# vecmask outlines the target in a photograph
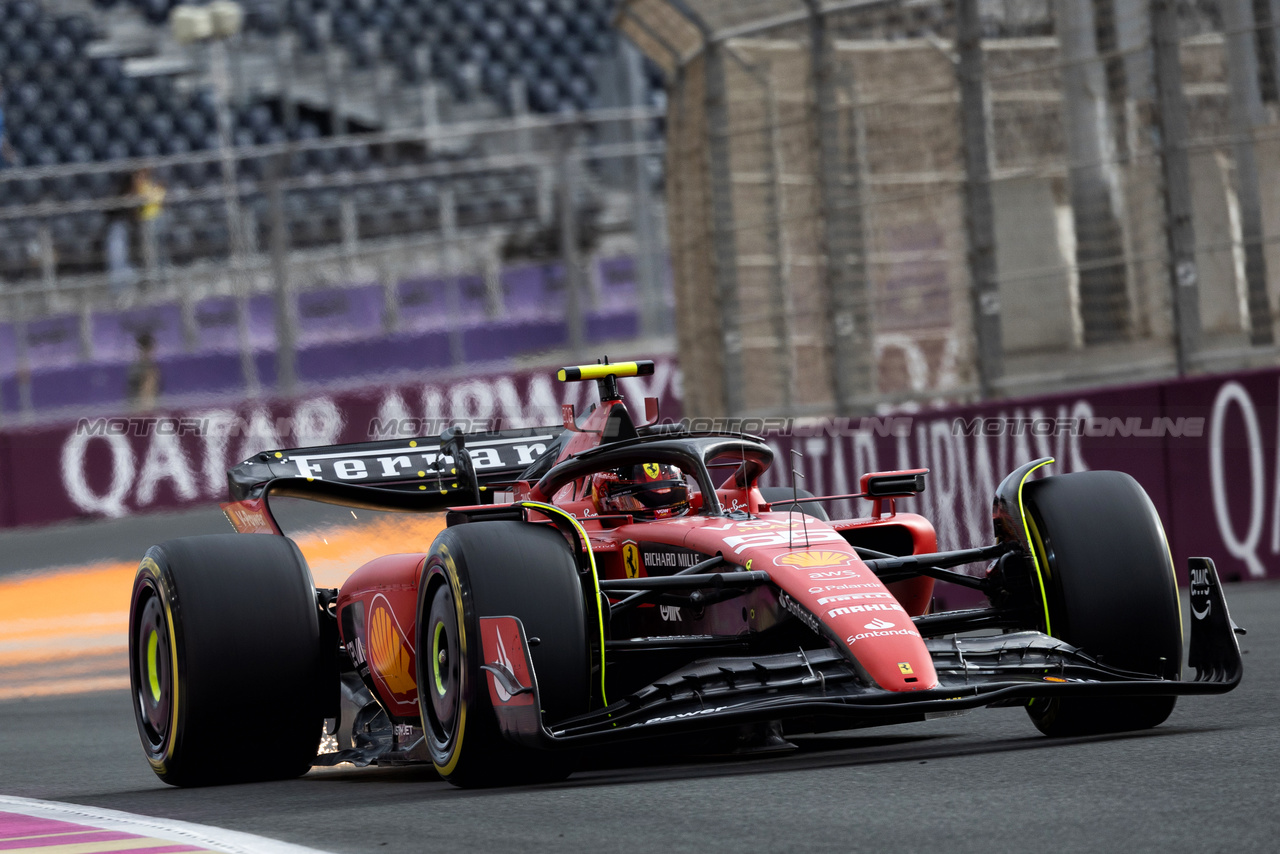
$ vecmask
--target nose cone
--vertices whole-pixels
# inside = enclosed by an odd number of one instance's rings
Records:
[[[863,563],[851,548],[825,544],[822,548],[790,550],[771,558],[771,575],[784,592],[779,601],[785,608],[821,634],[842,640],[863,673],[885,690],[912,691],[937,687],[937,676],[928,651],[908,612],[892,593]]]
[[[938,679],[928,651],[909,617],[903,612],[875,616],[856,627],[845,637],[845,642],[860,666],[880,688],[893,691],[913,691],[937,687]]]

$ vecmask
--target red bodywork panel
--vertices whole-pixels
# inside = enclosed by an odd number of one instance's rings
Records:
[[[339,593],[337,615],[343,641],[362,676],[370,683],[392,717],[417,719],[418,715],[416,674],[415,635],[419,580],[426,554],[418,553],[383,556],[367,563],[346,580]]]
[[[589,517],[582,519],[606,578],[648,576],[655,545],[685,550],[683,560],[660,567],[665,575],[692,564],[697,557],[719,554],[748,570],[766,571],[782,592],[777,604],[838,645],[844,645],[866,675],[884,689],[908,691],[936,687],[937,681],[930,656],[910,618],[926,613],[932,593],[932,579],[915,579],[886,587],[865,565],[836,527],[815,518],[781,512],[762,512],[755,518],[738,521],[721,517],[686,516],[672,520],[626,524],[608,529]],[[901,514],[881,520],[868,520],[840,526],[845,530],[893,524],[907,526],[915,538],[916,552],[934,551],[934,531],[923,518]],[[730,635],[763,629],[776,617],[758,609],[743,608],[739,624],[706,626],[716,633]]]
[[[831,523],[801,514],[768,511],[759,490],[726,484],[716,491],[721,506],[743,518],[698,516],[702,495],[691,495],[693,509],[685,516],[657,521],[631,521],[629,517],[597,518],[587,477],[558,488],[555,495],[544,495],[538,486],[518,485],[516,497],[554,504],[577,517],[588,535],[602,578],[667,575],[718,554],[748,570],[767,571],[781,593],[760,586],[727,606],[685,616],[682,609],[643,605],[634,610],[658,635],[711,634],[730,637],[771,627],[790,614],[839,647],[869,680],[889,691],[916,691],[938,686],[930,654],[910,618],[928,612],[934,580],[923,577],[886,586],[865,565],[845,536],[873,535],[892,527],[899,543],[909,539],[912,554],[936,551],[936,536],[932,525],[920,515],[893,513]],[[358,570],[343,586],[338,599],[339,627],[358,667],[367,664],[367,678],[394,717],[415,718],[418,713],[413,650],[418,588],[424,554],[381,557]],[[597,446],[615,402],[607,400],[592,412],[567,443],[560,461]],[[513,628],[494,622],[485,624],[486,661],[503,662],[502,649],[517,643]],[[520,655],[507,650],[505,659],[518,674]]]
[[[266,506],[264,499],[260,498],[221,503],[220,508],[238,533],[256,533],[277,534],[281,533]]]
[[[605,560],[605,577],[626,578],[629,573],[649,574],[636,564],[635,553],[644,543],[670,546],[708,557],[719,554],[749,570],[765,570],[782,592],[778,604],[847,651],[867,677],[887,690],[910,691],[936,687],[937,679],[928,650],[910,618],[926,612],[932,595],[933,579],[919,578],[886,587],[865,565],[841,532],[890,525],[907,528],[916,554],[936,551],[936,534],[928,521],[912,514],[898,514],[841,523],[839,529],[814,518],[779,512],[760,512],[757,518],[738,521],[694,515],[702,502],[695,499],[692,513],[681,518],[621,525],[595,520],[587,483],[580,481],[562,486],[554,496],[544,495],[536,485],[531,492],[532,499],[556,504],[582,519],[597,552],[614,552],[613,560]],[[594,410],[561,454],[561,460],[596,446],[616,402],[606,401]],[[762,502],[758,489],[721,488],[717,492],[722,507],[755,513]],[[759,630],[762,616],[753,608],[744,608],[738,632]],[[716,625],[716,633],[734,634],[725,625]]]

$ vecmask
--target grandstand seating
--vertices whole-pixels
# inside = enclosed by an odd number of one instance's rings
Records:
[[[210,150],[218,147],[216,99],[208,88],[183,93],[171,75],[128,76],[119,57],[90,57],[85,48],[96,36],[90,21],[82,16],[52,16],[35,0],[0,0],[0,106],[4,108],[6,129],[19,166],[57,166]],[[129,192],[128,174],[100,172],[42,179],[32,178],[3,183],[0,205],[22,205],[45,201],[71,202],[120,196]],[[57,217],[49,223],[60,266],[70,271],[100,266],[108,216],[99,210]],[[215,204],[178,204],[174,208],[171,260],[225,251],[228,234]],[[233,112],[233,141],[243,146],[319,136],[319,127],[305,121],[289,133],[269,103],[250,103]],[[0,221],[0,276],[16,278],[31,271],[31,249],[39,226],[32,221]],[[179,202],[185,192],[220,179],[218,162],[159,169],[156,176],[172,193],[172,201]],[[301,171],[324,167],[324,157],[309,157],[299,164]]]
[[[329,14],[336,38],[356,54],[376,44],[379,59],[397,64],[413,80],[415,50],[421,43],[430,48],[431,73],[464,98],[464,69],[475,68],[484,91],[500,100],[508,97],[511,77],[526,78],[531,106],[539,110],[582,108],[592,103],[592,65],[614,47],[609,25],[613,3],[594,0],[352,0],[246,0],[247,25],[268,35],[286,26],[298,30],[304,47],[318,47],[317,12]],[[35,0],[0,0],[0,100],[19,166],[50,166],[209,150],[217,147],[217,101],[208,87],[189,92],[169,75],[130,77],[118,57],[90,57],[86,48],[97,35],[86,16],[53,16]],[[167,261],[175,264],[227,253],[230,238],[221,202],[189,199],[189,194],[221,179],[219,162],[160,167],[154,176],[169,189],[164,236]],[[362,237],[412,233],[438,228],[441,181],[396,181],[354,191],[358,229]],[[528,222],[536,209],[537,190],[531,173],[472,174],[448,182],[459,201],[458,226]],[[128,174],[99,172],[53,178],[31,178],[3,183],[0,205],[110,198],[128,192]],[[49,220],[59,270],[68,273],[101,269],[104,242],[112,214],[91,210]],[[304,247],[340,241],[342,190],[319,188],[288,193],[284,201],[292,246]],[[318,138],[323,127],[305,119],[286,129],[277,103],[248,103],[233,111],[232,142],[238,146]],[[37,222],[0,219],[0,278],[37,277]],[[293,175],[368,169],[385,153],[358,146],[300,152],[289,165]],[[132,2],[157,26],[165,21],[173,0],[97,0],[103,6]],[[265,197],[245,200],[258,225],[258,245],[266,245],[269,216]],[[251,161],[241,164],[241,178],[259,178],[265,164]]]
[[[306,383],[333,383],[409,371],[455,367],[451,334],[459,337],[463,364],[473,364],[530,355],[567,344],[568,331],[563,312],[563,271],[558,263],[508,267],[501,275],[505,312],[499,319],[485,315],[483,284],[477,277],[463,277],[459,282],[462,307],[460,322],[450,324],[442,312],[448,283],[438,278],[405,280],[397,285],[402,317],[397,333],[387,335],[383,326],[381,289],[370,284],[299,292],[297,376]],[[231,297],[208,297],[194,307],[197,340],[190,347],[184,340],[180,306],[167,304],[129,310],[95,312],[88,329],[95,358],[87,363],[81,358],[81,317],[72,315],[50,317],[30,322],[26,328],[33,408],[38,411],[76,405],[119,405],[124,402],[127,370],[136,353],[135,335],[144,329],[154,336],[166,396],[234,394],[242,388],[234,304]],[[639,325],[633,258],[621,257],[600,260],[598,305],[585,313],[587,343],[634,339]],[[249,333],[261,382],[270,386],[275,377],[274,303],[269,295],[251,297]],[[14,327],[0,322],[0,409],[11,414],[19,408]]]
[[[175,154],[217,148],[216,101],[208,88],[184,94],[169,75],[127,76],[120,58],[109,56],[89,57],[86,47],[96,36],[89,20],[81,16],[51,16],[34,0],[0,0],[0,72],[7,129],[21,166],[48,166]],[[28,204],[46,198],[68,201],[119,194],[123,191],[109,175],[99,173],[66,180],[20,182],[6,200]],[[238,145],[284,141],[289,135],[269,104],[251,102],[233,113],[233,139]],[[167,176],[171,185],[197,187],[217,178],[217,164],[182,169]],[[318,136],[318,127],[302,124],[292,132],[295,139]]]
[[[324,38],[322,21],[326,15],[333,40],[344,47],[356,68],[380,61],[396,66],[405,82],[421,82],[426,75],[445,83],[457,100],[466,100],[473,93],[468,74],[474,74],[482,91],[499,102],[507,103],[511,78],[525,80],[531,109],[542,112],[587,108],[593,104],[595,64],[615,50],[611,21],[617,0],[301,0],[243,0],[248,30],[270,35],[287,28],[297,33],[303,50],[319,51]],[[162,25],[177,0],[96,0],[103,8],[130,1],[151,22]],[[429,48],[430,68],[419,67],[418,47]]]

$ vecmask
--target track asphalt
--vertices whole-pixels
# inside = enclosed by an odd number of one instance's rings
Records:
[[[752,854],[765,851],[952,852],[1280,851],[1280,583],[1229,584],[1225,592],[1237,622],[1247,628],[1244,685],[1223,697],[1183,698],[1167,724],[1145,733],[1090,739],[1049,740],[1040,736],[1020,709],[980,710],[959,718],[797,739],[800,751],[767,758],[678,758],[654,754],[620,764],[603,758],[560,785],[475,792],[456,791],[423,769],[324,769],[293,781],[180,791],[160,784],[143,760],[126,690],[10,698],[0,703],[0,794],[69,802],[247,832],[334,852],[644,851]],[[28,580],[33,570],[136,559],[149,542],[174,536],[228,530],[218,514],[203,512],[0,535],[0,584]],[[245,698],[244,717],[227,723],[227,749],[242,753],[246,763],[270,747],[271,714]],[[41,662],[24,663],[29,681],[38,682]],[[0,642],[0,678],[9,653]],[[69,666],[60,658],[49,669]]]

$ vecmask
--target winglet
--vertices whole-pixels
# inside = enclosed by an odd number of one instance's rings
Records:
[[[1210,558],[1190,558],[1188,562],[1190,578],[1190,602],[1192,617],[1188,663],[1196,672],[1195,681],[1238,684],[1242,675],[1243,665],[1236,635],[1245,633],[1231,618],[1214,563]]]

